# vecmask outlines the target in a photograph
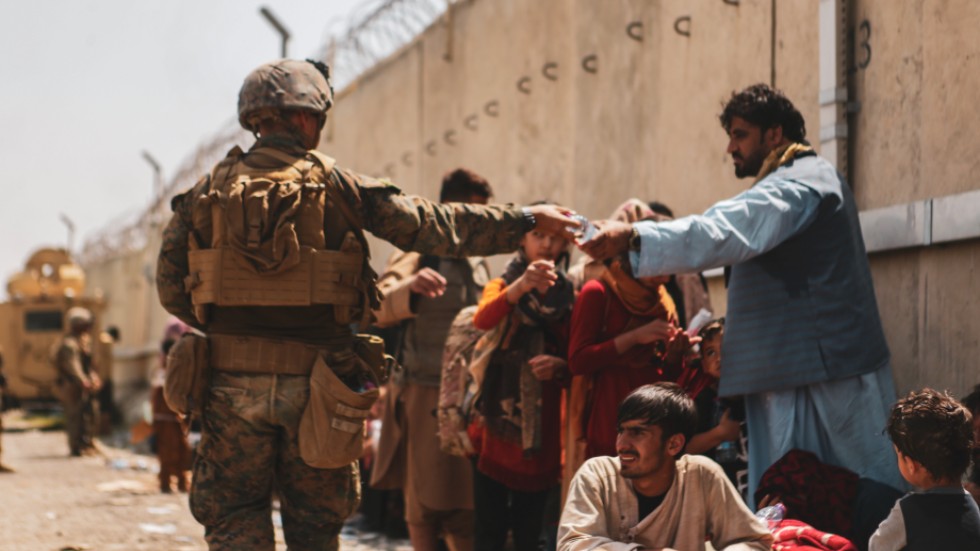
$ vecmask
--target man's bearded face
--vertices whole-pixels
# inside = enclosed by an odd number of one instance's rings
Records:
[[[732,156],[734,164],[736,178],[756,177],[765,159],[772,150],[764,144],[764,133],[761,128],[750,123],[739,117],[733,117],[729,126],[728,131],[730,141],[727,150]]]

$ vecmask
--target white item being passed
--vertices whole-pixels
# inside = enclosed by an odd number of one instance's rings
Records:
[[[696,336],[701,329],[712,319],[713,313],[706,309],[702,308],[691,320],[685,332],[690,337]]]

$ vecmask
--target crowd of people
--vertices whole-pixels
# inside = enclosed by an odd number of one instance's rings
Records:
[[[190,491],[190,508],[212,550],[275,549],[271,500],[278,497],[286,545],[295,550],[337,549],[341,527],[357,508],[362,492],[397,491],[398,510],[415,551],[705,549],[824,549],[829,550],[980,549],[980,385],[959,402],[947,393],[921,388],[896,401],[890,360],[853,195],[841,174],[809,145],[804,118],[784,94],[762,83],[732,94],[719,117],[737,177],[753,181],[746,190],[696,215],[677,217],[661,202],[630,198],[603,220],[588,221],[569,206],[543,200],[526,206],[496,205],[489,181],[464,167],[445,174],[438,202],[402,193],[396,186],[339,167],[317,148],[333,98],[328,66],[315,61],[279,60],[250,72],[239,95],[239,123],[257,138],[248,152],[236,147],[191,189],[174,198],[157,263],[157,291],[170,314],[151,401],[162,492]],[[71,456],[93,453],[101,382],[95,363],[91,313],[75,307],[66,314],[68,331],[53,352]],[[714,315],[703,270],[723,267],[728,299],[724,317]],[[381,276],[372,271],[366,231],[398,247]],[[513,253],[500,273],[492,273],[485,256]],[[201,429],[201,443],[192,451],[185,435],[191,422]]]
[[[645,548],[699,548],[707,537],[717,549],[769,548],[773,535],[748,509],[777,501],[793,504],[788,518],[808,520],[807,529],[835,535],[840,546],[899,550],[895,534],[871,536],[908,484],[929,489],[901,471],[883,431],[896,395],[853,200],[840,175],[807,145],[802,117],[782,94],[760,84],[733,95],[721,117],[738,176],[756,178],[752,189],[701,214],[676,220],[661,203],[629,199],[598,226],[599,234],[526,232],[517,252],[497,278],[487,280],[483,259],[462,260],[397,253],[380,279],[385,295],[376,314],[403,371],[388,386],[372,485],[404,489],[405,519],[415,550],[435,550],[441,533],[450,549],[503,550],[509,533],[514,550],[594,548],[616,541]],[[440,452],[438,421],[441,354],[458,312],[476,303],[471,324],[481,333],[469,371],[473,380],[466,407],[467,458]],[[440,200],[486,204],[493,195],[488,181],[471,171],[461,168],[445,176]],[[826,498],[778,475],[799,463],[838,476],[837,494]],[[730,319],[713,318],[701,270],[726,265]],[[660,440],[654,485],[640,466],[651,460],[638,441]],[[965,540],[977,536],[970,501],[961,503]],[[568,257],[577,244],[588,254],[571,269]],[[956,487],[965,469],[937,480],[940,485]],[[969,454],[971,431],[949,453]],[[882,529],[896,531],[893,513]]]
[[[439,202],[403,194],[396,186],[347,171],[316,149],[333,98],[328,68],[320,62],[283,60],[257,67],[246,79],[239,95],[239,122],[258,139],[248,152],[235,148],[189,191],[175,198],[158,260],[157,287],[163,307],[193,329],[174,344],[168,378],[209,383],[179,392],[176,410],[198,416],[202,432],[193,467],[189,503],[211,549],[273,549],[271,499],[278,494],[289,549],[335,549],[343,522],[357,507],[360,488],[358,460],[371,487],[402,489],[404,518],[414,549],[491,550],[598,549],[726,549],[787,549],[806,544],[827,549],[897,549],[930,539],[945,549],[972,549],[980,539],[980,513],[959,482],[974,441],[969,412],[943,393],[915,392],[896,406],[891,369],[853,196],[840,174],[808,145],[803,117],[782,93],[760,84],[733,94],[720,116],[737,177],[755,179],[747,190],[697,215],[675,218],[660,204],[630,199],[607,220],[589,222],[564,204],[492,205],[490,183],[464,168],[446,175]],[[713,317],[701,271],[724,266],[728,298],[725,319]],[[379,279],[371,268],[365,230],[401,249]],[[491,274],[481,256],[516,253],[500,274]],[[898,502],[907,480],[928,496]],[[949,435],[926,446],[936,417]],[[374,317],[385,341],[361,333]],[[943,502],[942,532],[929,519]],[[587,257],[570,267],[574,247]],[[381,427],[365,441],[364,426]],[[941,448],[951,461],[932,461]],[[915,406],[924,395],[932,407]]]

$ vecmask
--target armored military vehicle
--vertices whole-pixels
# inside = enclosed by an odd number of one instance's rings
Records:
[[[101,321],[106,304],[102,296],[85,295],[85,274],[64,249],[45,248],[37,251],[29,258],[23,271],[12,276],[7,283],[8,300],[0,304],[0,349],[3,355],[3,373],[7,381],[3,402],[5,408],[54,401],[58,374],[51,361],[52,348],[66,330],[66,313],[71,307],[79,306],[88,309],[94,316],[92,334],[94,365],[103,381],[108,381],[111,375],[112,344],[110,339],[102,338]]]

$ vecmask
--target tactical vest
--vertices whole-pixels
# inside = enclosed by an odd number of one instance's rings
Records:
[[[368,264],[368,246],[358,219],[340,194],[339,185],[331,176],[335,161],[314,149],[299,157],[268,147],[258,147],[245,154],[236,146],[210,175],[208,181],[194,189],[193,228],[189,240],[189,274],[185,283],[200,322],[208,323],[208,306],[297,306],[332,305],[337,324],[348,324],[370,314],[370,308],[378,299],[375,274]],[[260,161],[263,156],[276,168],[249,165],[245,159]]]

